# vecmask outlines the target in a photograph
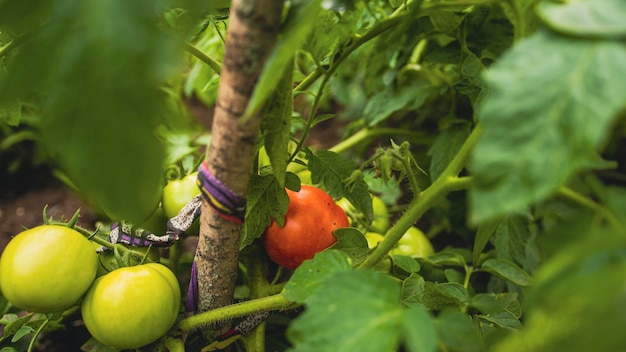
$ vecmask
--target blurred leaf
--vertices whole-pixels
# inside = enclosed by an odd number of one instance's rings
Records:
[[[22,103],[18,100],[12,100],[14,101],[0,102],[0,122],[5,123],[10,126],[17,126],[21,120],[22,110]]]
[[[519,333],[511,335],[497,344],[492,350],[499,352],[534,351],[541,352],[564,350],[575,352],[590,351],[620,351],[626,344],[626,337],[623,333],[624,311],[626,300],[624,289],[626,282],[626,243],[624,233],[616,233],[600,229],[590,233],[581,239],[562,247],[560,252],[542,265],[537,272],[534,285],[527,292],[525,301],[524,326]]]
[[[497,259],[488,259],[481,265],[480,270],[488,272],[518,285],[522,286],[526,286],[531,284],[532,280],[531,276],[526,272],[514,263],[510,261],[502,259]]]
[[[347,181],[352,178],[354,172],[358,167],[356,162],[341,155],[327,150],[321,150],[314,152],[309,149],[305,149],[313,183],[316,184],[323,184],[330,195],[335,199],[343,197],[347,198],[353,206],[367,218],[372,218],[373,211],[371,198],[367,184],[364,180],[362,174],[348,185]]]
[[[270,97],[265,107],[261,126],[264,133],[265,141],[265,147],[269,157],[273,172],[280,185],[284,187],[287,164],[289,157],[288,145],[291,135],[291,119],[293,108],[292,86],[293,60],[287,66],[275,88],[274,92]]]
[[[285,286],[283,294],[287,299],[297,302],[306,302],[309,297],[315,293],[315,291],[323,285],[325,279],[336,272],[351,270],[352,268],[349,258],[345,253],[337,250],[329,249],[324,251],[317,253],[313,259],[304,261],[295,271]]]
[[[546,198],[572,174],[584,168],[601,168],[607,165],[599,160],[596,149],[601,146],[618,111],[623,108],[626,100],[626,71],[621,68],[626,59],[626,47],[617,42],[576,40],[555,36],[545,32],[538,32],[514,47],[486,72],[485,78],[491,89],[479,112],[483,133],[473,152],[470,168],[475,178],[470,191],[471,218],[476,221],[524,209],[528,205]]]
[[[472,352],[484,350],[477,330],[471,319],[468,315],[452,309],[447,309],[440,313],[436,320],[436,326],[439,337],[448,350],[458,352]]]
[[[275,90],[278,83],[277,77],[281,76],[286,68],[291,67],[290,62],[292,62],[296,51],[302,46],[315,24],[318,17],[317,15],[321,9],[321,0],[305,1],[307,0],[300,0],[291,2],[279,40],[268,57],[263,70],[255,87],[245,112],[243,116],[249,116],[259,110],[266,102],[269,97]]]
[[[250,244],[263,233],[266,227],[270,225],[272,218],[276,221],[279,226],[284,226],[284,217],[287,212],[289,203],[289,198],[284,187],[281,187],[276,178],[272,175],[259,176],[255,174],[252,174],[249,182],[247,194],[247,204],[245,220],[243,225],[241,237],[241,248]],[[292,174],[290,175],[298,177]]]
[[[537,13],[542,20],[552,29],[563,34],[586,37],[605,38],[622,39],[626,38],[626,21],[624,21],[624,15],[626,12],[626,2],[619,0],[605,0],[601,1],[593,0],[583,0],[563,3],[541,2],[537,5]]]
[[[7,73],[0,83],[0,97],[9,100],[28,96],[34,92],[42,93],[45,100],[41,133],[45,148],[81,192],[98,205],[112,218],[123,218],[139,223],[152,213],[160,201],[164,150],[154,131],[155,122],[166,113],[164,96],[158,89],[172,73],[176,65],[176,39],[159,30],[156,23],[157,13],[164,8],[164,2],[152,1],[114,2],[100,0],[87,2],[71,0],[47,2],[51,12],[45,23],[31,32],[7,61]]]
[[[353,351],[374,352],[395,350],[399,343],[403,318],[403,311],[400,304],[400,287],[391,277],[377,272],[362,270],[338,272],[329,277],[325,282],[323,290],[317,290],[309,299],[305,311],[288,327],[287,336],[294,346],[293,351]]]
[[[434,320],[424,308],[420,307],[415,307],[404,310],[403,315],[403,329],[405,346],[409,352],[421,352],[436,351],[438,342],[436,329]]]

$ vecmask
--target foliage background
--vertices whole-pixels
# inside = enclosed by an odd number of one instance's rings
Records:
[[[269,321],[268,331],[275,327],[279,337],[267,339],[269,348],[305,350],[395,350],[503,351],[616,350],[626,344],[621,333],[624,279],[626,222],[625,123],[626,2],[617,0],[556,2],[535,0],[424,1],[409,2],[381,1],[290,1],[281,37],[255,89],[249,113],[272,101],[277,79],[293,60],[294,108],[286,128],[271,130],[277,118],[268,115],[260,146],[292,136],[300,147],[310,145],[297,157],[306,162],[313,179],[337,198],[345,196],[366,215],[370,211],[364,197],[369,191],[382,196],[394,212],[391,236],[416,223],[434,242],[438,254],[427,259],[394,258],[391,274],[351,269],[351,264],[378,254],[365,248],[359,234],[346,233],[341,248],[319,256],[309,265],[328,270],[323,276],[303,277],[306,268],[295,272],[283,295],[307,307],[297,319]],[[7,177],[50,164],[55,176],[77,191],[102,219],[143,222],[159,205],[161,188],[173,174],[166,166],[176,165],[182,174],[191,170],[209,137],[190,115],[190,100],[210,108],[215,99],[227,19],[222,3],[209,8],[198,2],[143,1],[114,3],[103,1],[39,1],[27,3],[0,1],[0,103],[2,175]],[[261,232],[273,211],[261,203],[247,220],[242,245],[251,245]],[[338,145],[319,150],[306,137],[329,123],[342,127]],[[283,167],[252,182],[269,195],[278,193]],[[420,207],[412,200],[434,194],[432,202]],[[269,155],[273,167],[278,166],[280,148]],[[389,155],[396,163],[388,169],[383,162]],[[356,168],[363,173],[351,179]],[[453,184],[459,177],[468,183]]]

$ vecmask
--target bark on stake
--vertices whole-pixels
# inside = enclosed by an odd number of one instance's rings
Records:
[[[245,110],[268,53],[273,47],[279,32],[283,0],[233,0],[230,15],[230,22],[226,40],[225,53],[212,128],[212,139],[207,158],[207,166],[210,173],[238,195],[245,197],[261,120],[261,116],[253,116],[244,124],[239,121]],[[203,200],[199,243],[196,255],[196,261],[198,277],[198,308],[201,312],[230,304],[233,296],[237,270],[241,225],[226,220],[217,214],[205,200]]]

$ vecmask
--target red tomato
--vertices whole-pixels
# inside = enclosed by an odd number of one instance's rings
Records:
[[[295,269],[305,260],[313,258],[315,254],[331,246],[337,241],[333,233],[335,229],[349,226],[348,218],[346,214],[325,191],[313,186],[302,185],[300,192],[287,191],[290,201],[284,225],[281,229],[274,220],[263,234],[263,244],[270,258],[276,263],[290,269]]]

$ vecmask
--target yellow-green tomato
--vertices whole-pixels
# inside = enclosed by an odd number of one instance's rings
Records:
[[[422,231],[416,227],[410,227],[401,238],[394,249],[391,250],[391,254],[403,255],[413,257],[420,257],[425,258],[434,254],[434,249],[430,241]]]
[[[378,244],[384,240],[384,236],[381,234],[374,232],[366,232],[364,235],[367,241],[369,249],[370,248],[371,249],[378,245]]]
[[[139,348],[155,341],[166,334],[176,321],[181,301],[181,291],[176,277],[168,268],[161,264],[150,263],[141,265],[117,269],[96,280],[84,297],[81,307],[82,316],[86,327],[92,336],[101,343],[120,350]]]
[[[372,229],[376,232],[385,233],[389,227],[390,223],[388,209],[386,205],[380,197],[372,195],[373,219],[371,225]]]
[[[167,183],[163,190],[162,206],[165,216],[169,219],[177,215],[180,210],[190,201],[201,192],[197,185],[197,172],[194,172],[179,180],[174,180]]]
[[[0,259],[0,284],[2,292],[7,300],[17,307],[28,311],[41,313],[60,312],[76,304],[85,293],[95,279],[98,262],[97,255],[90,241],[77,231],[68,227],[59,225],[42,225],[24,231],[15,236],[7,245]]]

